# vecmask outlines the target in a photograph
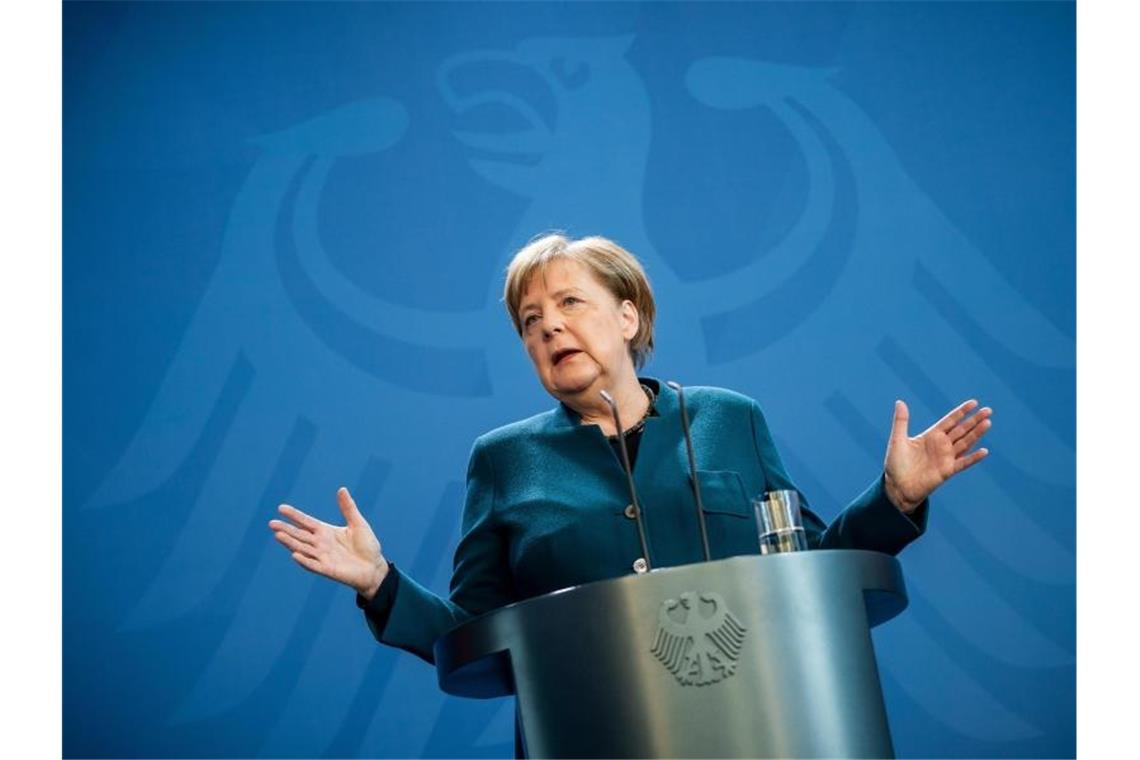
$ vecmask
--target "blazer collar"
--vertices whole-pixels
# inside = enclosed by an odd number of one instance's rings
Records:
[[[639,377],[638,380],[652,389],[656,395],[655,405],[656,417],[667,418],[677,413],[679,409],[676,392],[656,378],[648,377]],[[561,401],[554,411],[554,418],[557,428],[578,428],[587,430],[593,426],[581,426],[581,418],[579,414]],[[650,421],[655,418],[651,416]]]

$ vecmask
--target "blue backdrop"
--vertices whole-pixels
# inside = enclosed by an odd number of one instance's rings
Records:
[[[281,500],[337,520],[333,489],[348,484],[394,560],[436,591],[447,589],[469,446],[479,432],[550,407],[499,304],[502,270],[514,248],[548,227],[613,237],[644,259],[662,310],[651,375],[733,388],[760,400],[794,479],[827,519],[879,472],[895,397],[907,399],[916,431],[961,399],[976,396],[996,409],[990,459],[938,492],[927,535],[902,555],[912,606],[874,634],[897,750],[901,756],[1055,756],[1075,753],[1075,582],[1074,5],[1021,3],[939,4],[152,4],[66,3],[64,11],[64,752],[69,756],[509,756],[513,705],[442,697],[427,664],[373,643],[348,590],[299,570],[264,526]]]

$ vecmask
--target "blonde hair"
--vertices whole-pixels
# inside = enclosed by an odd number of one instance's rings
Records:
[[[649,281],[639,261],[629,252],[613,241],[598,235],[572,240],[559,233],[550,233],[538,236],[517,252],[507,268],[503,299],[516,331],[522,336],[523,329],[519,310],[524,292],[533,275],[542,273],[552,261],[560,259],[575,261],[585,266],[602,285],[620,302],[627,300],[632,302],[639,315],[639,329],[630,342],[629,350],[636,369],[642,368],[652,352],[654,343],[655,302]]]

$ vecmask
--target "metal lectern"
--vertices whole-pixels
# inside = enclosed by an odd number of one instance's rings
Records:
[[[517,695],[527,755],[537,757],[891,757],[893,750],[869,628],[897,615],[908,604],[900,566],[895,558],[869,551],[819,550],[784,554],[741,557],[665,569],[582,585],[510,605],[465,623],[437,640],[435,651],[440,688],[453,695],[481,698]]]

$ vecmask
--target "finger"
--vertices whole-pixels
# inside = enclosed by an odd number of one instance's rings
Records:
[[[300,553],[294,552],[291,557],[299,564],[306,569],[314,573],[324,576],[327,574],[323,571],[323,566],[319,561]]]
[[[908,436],[908,432],[909,410],[906,404],[900,399],[895,402],[894,414],[890,436],[890,440],[905,440]]]
[[[957,456],[971,448],[989,429],[993,423],[989,420],[982,420],[979,424],[974,427],[970,432],[956,441],[953,447],[953,452]]]
[[[279,520],[270,520],[269,525],[270,529],[276,532],[282,532],[291,536],[301,542],[316,546],[316,534],[293,525]]]
[[[309,544],[302,543],[288,534],[283,532],[275,532],[275,537],[278,541],[295,554],[299,553],[317,559],[317,553],[315,547]]]
[[[956,460],[955,471],[955,475],[962,472],[976,464],[987,456],[989,452],[987,448],[982,448],[969,455]]]
[[[363,522],[363,517],[359,511],[355,502],[347,488],[342,487],[337,490],[338,505],[342,514],[349,524],[355,524]]]
[[[942,432],[947,433],[971,410],[977,406],[978,402],[974,398],[964,402],[948,413],[936,423],[935,428]]]
[[[988,407],[984,407],[968,417],[964,419],[953,428],[948,434],[952,441],[957,441],[969,433],[982,423],[992,416],[992,409]]]
[[[322,523],[288,504],[282,504],[278,506],[278,511],[303,528],[310,531],[316,532]]]
[[[315,559],[319,559],[316,547],[309,544],[302,544],[288,533],[274,533],[274,537],[279,543],[294,554],[302,554]]]

